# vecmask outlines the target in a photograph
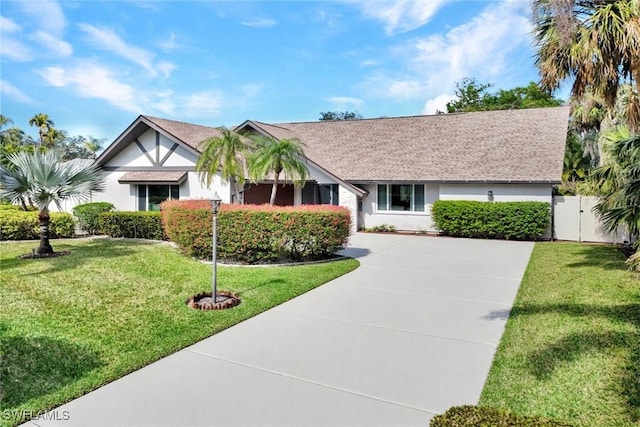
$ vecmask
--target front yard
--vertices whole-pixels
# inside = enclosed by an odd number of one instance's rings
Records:
[[[56,251],[71,250],[71,255],[48,259],[20,260],[16,256],[30,252],[37,242],[0,244],[0,396],[0,425],[11,425],[20,421],[18,414],[50,409],[279,304],[357,268],[359,262],[351,260],[304,266],[268,268],[218,268],[219,289],[237,292],[243,303],[231,310],[206,312],[189,309],[184,302],[189,296],[211,289],[211,266],[186,258],[165,244],[105,239],[51,241]]]
[[[565,420],[577,426],[625,426],[640,425],[640,281],[636,275],[626,270],[623,254],[611,246],[583,245],[572,243],[537,243],[535,248],[480,400],[481,405],[507,408],[517,413]]]

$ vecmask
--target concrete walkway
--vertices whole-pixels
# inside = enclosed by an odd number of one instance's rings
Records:
[[[430,418],[454,405],[477,403],[495,351],[534,244],[530,243],[390,235],[356,234],[345,253],[358,258],[362,267],[321,287],[159,361],[52,411],[48,415],[61,421],[34,420],[27,425],[50,426],[208,425],[213,426],[427,426]]]

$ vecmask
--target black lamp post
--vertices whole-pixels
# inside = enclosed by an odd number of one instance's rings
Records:
[[[211,200],[211,206],[213,215],[212,224],[212,292],[212,300],[214,304],[217,302],[217,215],[219,211],[222,201],[220,197],[216,192]]]

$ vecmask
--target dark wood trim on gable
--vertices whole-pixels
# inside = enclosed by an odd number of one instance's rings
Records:
[[[145,148],[140,142],[137,137],[134,141],[138,147],[153,166],[159,166],[158,162],[156,162]]]
[[[174,143],[167,154],[159,161],[159,165],[162,166],[175,151],[179,146],[179,144],[178,143]]]
[[[160,132],[156,131],[155,133],[155,137],[156,157],[156,164],[161,164],[160,161],[159,154],[160,156]]]

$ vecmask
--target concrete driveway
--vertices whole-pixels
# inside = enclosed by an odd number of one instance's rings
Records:
[[[163,425],[276,426],[427,426],[431,417],[454,405],[477,403],[495,351],[532,250],[533,243],[391,235],[356,234],[344,253],[359,258],[362,267],[321,287],[159,361],[50,412],[47,417],[66,420],[33,420],[29,425],[91,426]]]

